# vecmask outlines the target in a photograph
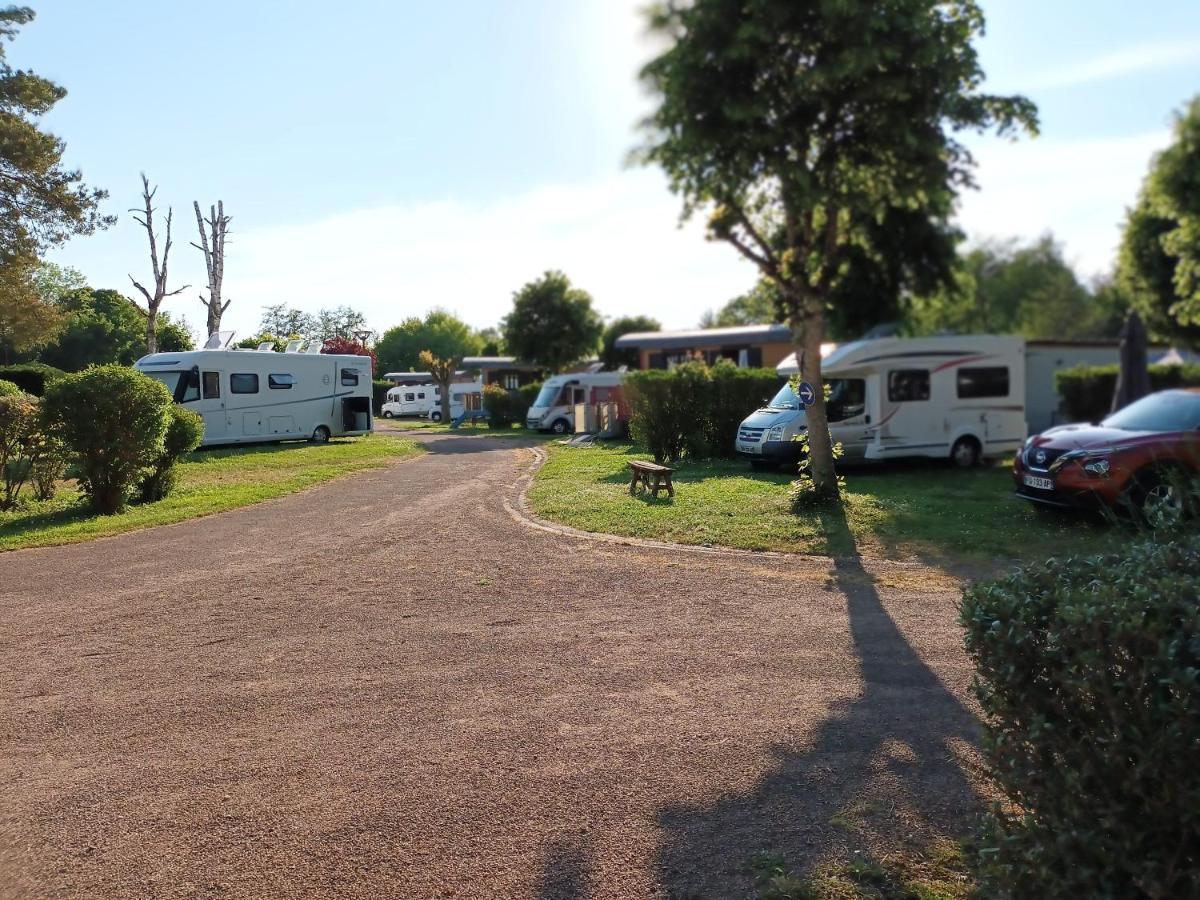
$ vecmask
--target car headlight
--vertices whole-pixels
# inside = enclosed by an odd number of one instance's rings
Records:
[[[783,423],[772,427],[768,430],[766,440],[776,442],[782,441],[785,429]]]
[[[1109,460],[1101,458],[1102,459],[1095,459],[1084,464],[1083,468],[1085,472],[1101,477],[1107,476],[1111,468]]]

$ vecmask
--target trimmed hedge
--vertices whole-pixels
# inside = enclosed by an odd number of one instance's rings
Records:
[[[139,483],[138,490],[141,502],[145,503],[156,502],[168,496],[176,487],[179,477],[177,464],[180,458],[198,447],[203,437],[204,427],[202,416],[173,403],[168,411],[169,419],[164,437],[163,448],[157,459],[145,473]]]
[[[1095,422],[1104,418],[1110,413],[1119,370],[1118,365],[1098,366],[1082,365],[1056,373],[1056,387],[1061,397],[1064,411],[1071,422]],[[1179,387],[1189,387],[1200,386],[1200,365],[1190,364],[1186,365],[1153,365],[1148,367],[1152,390],[1156,391]]]
[[[993,774],[1010,803],[994,810],[978,856],[982,896],[1007,898],[1195,897],[1200,880],[1200,765],[1200,539],[1194,536],[1172,543],[1142,542],[1119,554],[1048,561],[966,591],[961,610],[967,649],[978,668],[976,689],[986,717],[985,747]]]
[[[11,382],[25,392],[38,397],[43,397],[47,383],[62,377],[66,374],[63,370],[38,362],[0,366],[0,380],[5,380]]]
[[[373,397],[374,415],[378,417],[382,414],[382,407],[386,400],[387,393],[394,385],[389,381],[381,379],[374,379],[372,383]]]
[[[737,429],[744,418],[771,398],[784,381],[773,369],[740,369],[730,364],[720,363],[710,368],[701,362],[688,362],[669,371],[653,370],[630,373],[625,380],[625,391],[630,410],[630,429],[634,440],[643,445],[660,462],[670,462],[685,457],[734,456]]]

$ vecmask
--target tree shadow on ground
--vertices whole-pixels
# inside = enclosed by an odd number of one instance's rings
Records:
[[[749,794],[728,794],[709,807],[666,807],[658,819],[665,835],[658,870],[669,897],[722,897],[747,895],[753,885],[747,867],[756,854],[767,853],[781,857],[793,871],[801,872],[854,850],[878,859],[889,851],[917,849],[967,833],[982,804],[960,761],[959,750],[978,741],[978,722],[916,653],[885,609],[872,579],[856,553],[834,560],[833,586],[846,598],[848,622],[862,678],[862,696],[832,710],[805,751],[778,746],[774,766]],[[839,544],[854,546],[844,516],[829,517],[840,526]]]
[[[553,842],[548,850],[537,889],[537,897],[541,900],[581,900],[593,896],[593,887],[591,883],[587,847],[580,841],[563,838]]]

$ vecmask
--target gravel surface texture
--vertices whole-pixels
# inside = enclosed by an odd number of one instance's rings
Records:
[[[936,569],[870,560],[726,556],[596,542],[530,527],[513,517],[532,453],[508,440],[431,435],[420,458],[239,511],[84,544],[0,555],[0,897],[737,897],[754,895],[745,864],[758,850],[779,853],[798,869],[856,848],[878,856],[961,830],[978,808],[970,671],[954,619],[960,584]]]

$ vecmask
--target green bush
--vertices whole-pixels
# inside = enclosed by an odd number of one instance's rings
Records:
[[[164,438],[162,450],[154,464],[143,474],[138,489],[141,502],[156,502],[163,499],[171,493],[178,481],[178,460],[185,454],[195,449],[201,442],[204,430],[203,419],[196,413],[173,404],[169,409],[169,420]]]
[[[660,462],[677,460],[684,457],[734,456],[737,430],[741,421],[768,400],[779,388],[782,380],[773,369],[739,369],[731,364],[719,363],[711,368],[700,362],[689,362],[669,370],[652,370],[630,373],[625,380],[625,393],[630,411],[630,430],[634,440],[643,445]]]
[[[526,401],[524,394],[520,391],[507,390],[495,384],[487,384],[483,391],[483,404],[488,416],[489,427],[496,429],[508,429],[515,422],[523,425],[528,407],[532,404],[532,400]]]
[[[387,392],[394,386],[392,382],[380,379],[374,379],[372,383],[373,393],[374,416],[380,416],[382,413],[382,407],[386,400]]]
[[[1120,554],[1047,561],[995,582],[976,585],[966,592],[961,611],[968,651],[978,668],[976,688],[986,717],[985,747],[992,772],[1010,803],[994,810],[978,859],[983,896],[1010,898],[1144,898],[1195,897],[1200,883],[1200,765],[1200,539],[1190,537],[1174,543],[1142,542]]]
[[[9,380],[0,379],[0,397],[15,396],[23,393],[19,386]]]
[[[118,365],[104,365],[68,375],[48,385],[45,397],[45,416],[50,429],[64,444],[67,454],[77,469],[81,488],[98,513],[109,514],[120,511],[127,503],[130,491],[146,469],[155,465],[161,457],[173,402],[164,384],[132,369]]]
[[[0,379],[11,382],[25,392],[37,397],[43,396],[47,384],[61,377],[65,374],[62,370],[42,363],[33,362],[6,366],[0,366]]]
[[[1100,366],[1088,366],[1084,365],[1056,372],[1056,386],[1061,398],[1064,412],[1070,422],[1095,422],[1104,418],[1110,413],[1119,370],[1118,365]],[[1191,387],[1200,386],[1200,365],[1156,365],[1148,367],[1152,390],[1156,391],[1179,387]]]
[[[30,473],[31,464],[28,445],[36,426],[38,408],[36,398],[18,391],[14,393],[0,394],[0,479],[3,491],[0,495],[0,509],[10,509],[16,505],[20,492]]]

